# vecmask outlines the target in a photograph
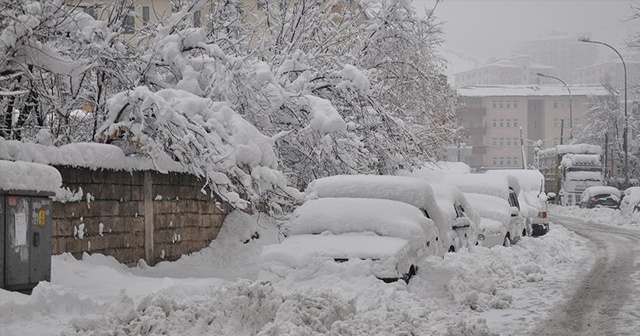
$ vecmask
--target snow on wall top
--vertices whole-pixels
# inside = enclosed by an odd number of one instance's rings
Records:
[[[429,219],[417,208],[411,205],[401,202],[383,199],[337,198],[321,198],[314,200],[309,200],[295,210],[293,216],[288,225],[290,235],[311,234],[318,234],[328,231],[334,234],[341,234],[351,232],[373,232],[379,235],[400,238],[407,240],[417,249],[422,248],[426,242],[437,236],[434,223]]]
[[[0,190],[20,190],[46,192],[57,192],[63,182],[60,174],[57,169],[43,164],[19,161],[15,162],[10,161],[0,160]]]
[[[568,92],[563,85],[493,85],[491,86],[474,86],[462,87],[457,89],[459,95],[466,97],[496,97],[519,96],[569,96]],[[605,96],[610,93],[601,85],[569,85],[573,96],[590,96],[588,95]]]
[[[180,164],[172,160],[168,156],[159,158],[153,161],[149,158],[135,157],[126,157],[120,148],[113,145],[97,143],[78,143],[68,144],[60,147],[48,146],[32,143],[28,143],[0,138],[0,159],[15,161],[22,161],[53,165],[60,165],[90,168],[95,170],[100,168],[104,169],[123,170],[129,171],[136,170],[155,170],[181,172],[186,171]]]

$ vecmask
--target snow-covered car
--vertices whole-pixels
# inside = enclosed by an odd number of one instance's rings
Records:
[[[443,255],[447,252],[453,252],[477,244],[477,224],[481,220],[479,216],[468,203],[463,194],[455,187],[433,184],[421,179],[401,176],[363,175],[337,175],[312,181],[306,191],[307,197],[311,199],[333,197],[363,198],[386,199],[404,202],[420,209],[427,218],[433,220],[438,231],[438,254]]]
[[[640,187],[630,187],[624,190],[620,204],[620,208],[623,212],[627,213],[640,212]]]
[[[369,262],[371,274],[385,281],[394,281],[400,279],[407,281],[417,272],[417,265],[420,260],[435,253],[437,230],[433,221],[425,217],[419,209],[411,205],[397,201],[381,199],[337,198],[322,198],[308,201],[294,211],[293,215],[286,225],[286,237],[282,243],[264,247],[260,258],[262,273],[261,278],[283,277],[292,269],[303,268],[317,258],[338,262],[357,261],[364,260]]]
[[[511,219],[511,214],[510,207],[507,201],[501,198],[484,194],[470,193],[465,193],[465,196],[471,205],[481,216],[481,221],[478,227],[479,232],[482,235],[481,244],[486,247],[492,247],[497,245],[510,246],[512,241],[511,238],[516,234],[517,230],[515,223]]]
[[[518,197],[521,209],[521,214],[525,217],[528,222],[527,227],[531,227],[531,236],[538,236],[546,234],[549,230],[548,205],[548,197],[544,192],[545,188],[544,183],[544,177],[539,170],[526,169],[499,169],[486,171],[486,174],[495,174],[512,176],[518,180],[520,187],[520,191]],[[530,208],[525,210],[525,207]]]
[[[620,209],[620,204],[621,194],[620,190],[614,187],[610,186],[592,186],[585,189],[581,195],[579,206],[581,208],[588,208],[605,207],[613,209]]]
[[[523,216],[520,203],[518,199],[520,188],[518,181],[513,176],[481,174],[474,173],[472,174],[452,174],[446,175],[443,179],[443,183],[454,185],[466,194],[473,193],[497,197],[503,199],[508,203],[510,216],[513,227],[513,231],[509,238],[511,244],[518,241],[522,236],[526,236],[531,231],[524,216]],[[526,206],[524,209],[530,210]]]

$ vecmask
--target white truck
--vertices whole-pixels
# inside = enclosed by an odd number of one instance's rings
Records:
[[[573,145],[561,145],[548,149],[538,151],[536,156],[538,168],[545,177],[545,185],[547,194],[551,192],[557,195],[557,203],[564,205],[576,205],[579,201],[581,194],[587,187],[604,185],[604,171],[601,156],[602,151],[601,146],[585,144],[575,144]]]

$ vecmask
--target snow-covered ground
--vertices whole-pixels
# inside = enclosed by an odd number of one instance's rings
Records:
[[[521,335],[544,320],[554,304],[561,302],[579,277],[589,272],[592,256],[585,239],[555,224],[547,235],[539,238],[524,238],[512,247],[475,247],[470,250],[447,254],[444,258],[430,257],[423,261],[417,274],[407,286],[404,282],[386,284],[370,276],[357,274],[358,264],[316,262],[276,283],[258,281],[258,257],[263,245],[279,242],[278,221],[265,216],[234,213],[228,217],[219,236],[209,247],[174,262],[162,262],[152,268],[142,263],[130,269],[103,255],[85,255],[80,262],[68,254],[53,256],[51,283],[38,284],[31,296],[0,290],[0,335],[149,335],[158,334],[181,335],[391,335],[404,334],[425,335]],[[584,218],[588,221],[635,227],[616,211],[607,209],[587,210],[575,208],[552,207],[551,212]]]

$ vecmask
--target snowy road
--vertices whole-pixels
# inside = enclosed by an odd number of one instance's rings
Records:
[[[637,309],[640,305],[640,231],[618,227],[597,224],[583,218],[556,215],[551,220],[588,239],[594,246],[596,258],[593,268],[582,281],[576,285],[576,291],[567,300],[552,310],[549,318],[532,331],[531,336],[552,335],[637,335],[640,328],[640,313]]]

